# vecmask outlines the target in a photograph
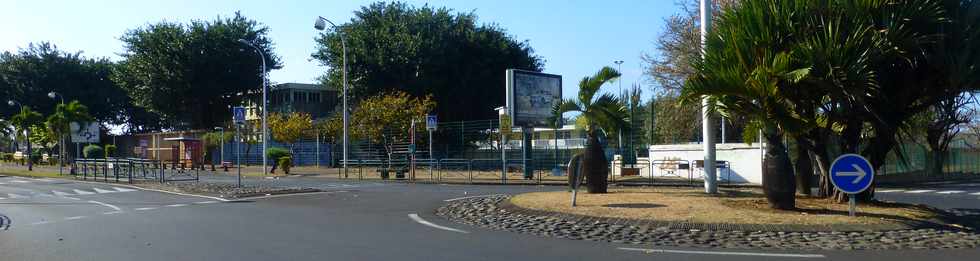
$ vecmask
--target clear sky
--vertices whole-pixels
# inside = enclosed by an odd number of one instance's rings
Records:
[[[157,1],[96,0],[88,1],[66,0],[0,0],[0,51],[15,51],[31,42],[50,41],[63,50],[78,51],[89,57],[108,57],[113,60],[120,60],[117,54],[123,52],[122,44],[118,39],[126,30],[165,20],[184,23],[196,19],[210,20],[218,16],[232,16],[236,11],[269,27],[271,38],[276,45],[276,51],[283,59],[285,67],[271,73],[270,80],[274,82],[311,82],[325,70],[309,58],[315,47],[313,39],[317,32],[312,28],[315,16],[322,16],[339,23],[350,21],[354,10],[375,1],[301,0],[179,0]],[[462,12],[475,11],[481,23],[495,23],[504,28],[518,40],[528,40],[537,53],[546,59],[545,72],[563,75],[565,97],[571,97],[579,80],[606,65],[615,67],[613,60],[624,60],[622,84],[624,89],[635,82],[644,85],[645,96],[649,97],[650,83],[641,75],[643,66],[640,57],[643,52],[654,52],[653,42],[663,27],[663,19],[679,10],[672,0],[601,1],[485,0],[434,0],[430,1],[406,1],[411,4],[450,8]],[[605,90],[614,91],[618,85],[614,85]]]

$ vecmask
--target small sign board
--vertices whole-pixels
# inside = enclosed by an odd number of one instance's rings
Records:
[[[70,126],[71,139],[73,143],[96,143],[100,142],[100,133],[99,124],[95,122],[90,123],[84,126],[80,126],[78,123],[72,122]]]
[[[512,69],[505,70],[505,94],[507,113],[513,117],[513,124],[522,127],[549,126],[555,123],[548,120],[553,114],[553,108],[561,102],[562,92],[562,76],[531,71]]]
[[[507,135],[511,133],[513,127],[510,115],[506,114],[500,114],[499,117],[499,121],[500,130],[501,134]]]
[[[426,129],[430,131],[435,131],[437,128],[438,121],[437,120],[437,116],[433,114],[431,115],[427,115],[426,118]]]
[[[856,154],[845,154],[838,157],[832,164],[830,170],[830,179],[833,185],[843,192],[849,194],[855,194],[860,193],[867,189],[872,183],[874,176],[874,170],[868,160],[861,156]]]
[[[245,122],[245,108],[240,106],[235,106],[237,107],[233,107],[233,120],[235,124],[244,124]]]

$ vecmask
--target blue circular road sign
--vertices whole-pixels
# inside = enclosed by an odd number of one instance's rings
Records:
[[[874,176],[874,170],[868,160],[861,156],[856,154],[844,154],[835,159],[830,168],[830,179],[833,185],[843,192],[850,194],[857,194],[867,189],[872,183]]]

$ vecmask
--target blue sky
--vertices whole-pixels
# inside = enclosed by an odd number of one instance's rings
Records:
[[[237,11],[268,26],[278,54],[283,58],[285,68],[270,73],[270,80],[276,82],[313,82],[325,69],[309,58],[315,47],[313,39],[317,32],[311,27],[316,16],[323,16],[339,23],[350,21],[354,10],[375,1],[300,0],[258,1],[198,0],[140,1],[105,0],[100,1],[2,0],[0,4],[3,10],[0,19],[0,51],[13,51],[32,42],[49,41],[68,51],[83,51],[89,57],[105,56],[118,61],[122,46],[118,38],[125,30],[161,21],[187,22],[196,19],[212,19],[218,16],[231,16]],[[612,61],[623,60],[622,70],[624,74],[621,85],[625,88],[635,82],[644,85],[645,97],[650,95],[650,83],[642,75],[641,53],[654,51],[653,42],[662,29],[664,18],[678,11],[673,0],[603,1],[559,1],[513,0],[486,1],[470,0],[436,0],[432,1],[406,1],[411,4],[450,8],[459,11],[475,11],[481,23],[496,23],[520,40],[528,40],[537,53],[546,59],[545,72],[563,75],[565,97],[572,97],[579,79],[593,73],[605,65],[615,66]],[[614,92],[617,84],[605,89]]]

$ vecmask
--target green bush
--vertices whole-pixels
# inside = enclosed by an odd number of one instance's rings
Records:
[[[278,162],[278,159],[284,157],[288,156],[290,157],[292,156],[291,152],[287,149],[286,148],[272,147],[273,148],[268,148],[267,153],[268,158],[269,158],[275,162]]]
[[[284,156],[277,159],[279,160],[277,160],[279,167],[282,167],[281,168],[285,174],[289,174],[290,173],[290,169],[292,165],[292,157],[290,156]]]
[[[116,151],[116,146],[111,144],[107,144],[104,148],[106,158],[111,157],[113,157]]]
[[[13,153],[0,153],[0,160],[5,161],[12,161],[14,160]]]
[[[83,148],[83,154],[85,158],[103,158],[105,157],[105,153],[104,149],[100,146],[99,145],[91,144],[92,145],[88,145]]]
[[[41,150],[33,150],[30,156],[32,163],[37,164],[42,161],[43,157],[43,151]]]

